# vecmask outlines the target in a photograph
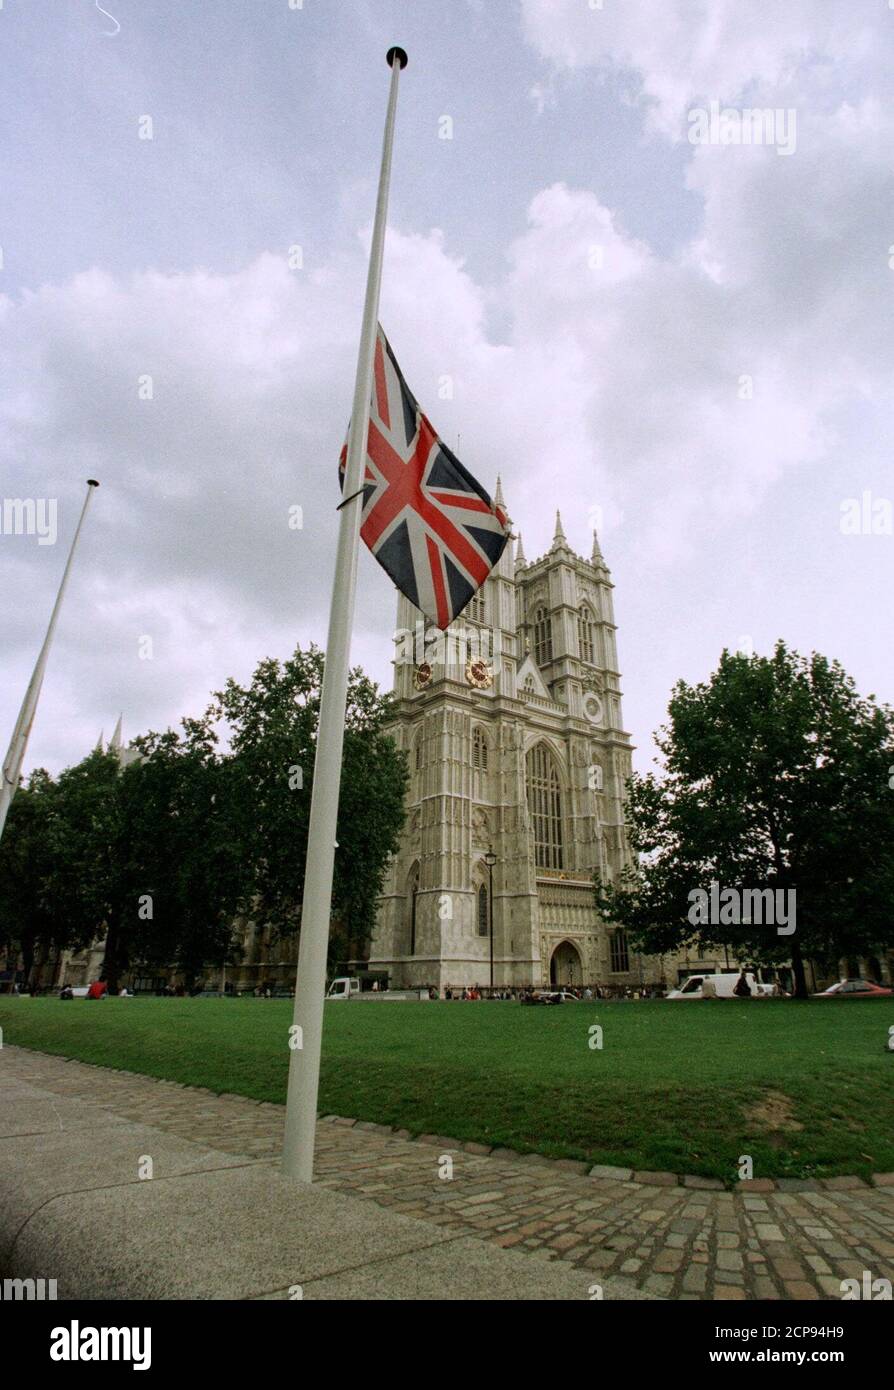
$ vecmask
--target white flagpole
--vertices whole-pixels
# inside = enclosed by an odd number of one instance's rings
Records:
[[[323,1012],[351,634],[355,597],[358,547],[380,289],[399,75],[407,62],[407,53],[395,46],[387,54],[391,78],[352,411],[340,521],[315,760],[303,898],[285,1124],[283,1170],[289,1176],[311,1183],[313,1172]]]
[[[49,654],[62,602],[67,586],[77,544],[93,491],[99,484],[95,479],[87,479],[88,489],[65,567],[44,641],[20,710],[0,779],[0,838],[2,836],[9,808],[18,786],[28,741],[36,711]]]

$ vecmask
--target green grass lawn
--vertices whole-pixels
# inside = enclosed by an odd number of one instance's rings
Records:
[[[752,1155],[755,1175],[804,1177],[894,1170],[894,1055],[884,1051],[888,1028],[894,1023],[894,999],[860,1002],[579,1003],[551,1009],[504,1003],[336,1003],[326,1005],[320,1111],[553,1155],[642,1168],[698,1173],[735,1180],[739,1155]],[[100,1003],[0,997],[3,1042],[279,1103],[285,1098],[291,1001],[112,999]],[[589,1048],[591,1024],[603,1026],[603,1050]]]

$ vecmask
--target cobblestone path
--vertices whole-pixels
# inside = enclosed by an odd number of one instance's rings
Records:
[[[736,1192],[718,1190],[710,1180],[662,1174],[634,1175],[619,1169],[590,1169],[583,1163],[521,1155],[431,1135],[417,1139],[368,1123],[327,1116],[318,1126],[317,1181],[332,1189],[348,1191],[411,1216],[464,1230],[507,1247],[536,1250],[590,1271],[596,1284],[601,1275],[619,1275],[649,1295],[674,1299],[838,1299],[845,1278],[894,1278],[894,1181],[880,1175],[871,1186],[855,1178],[740,1184]],[[274,1161],[282,1144],[284,1108],[8,1046],[0,1051],[0,1080],[8,1074],[60,1095],[83,1098],[121,1115],[232,1154]]]

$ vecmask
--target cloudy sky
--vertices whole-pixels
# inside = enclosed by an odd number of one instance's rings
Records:
[[[178,722],[229,675],[246,678],[259,658],[324,638],[336,531],[336,463],[349,411],[391,44],[405,45],[381,316],[407,378],[440,432],[488,487],[498,472],[529,559],[548,549],[557,504],[573,547],[588,555],[594,519],[614,578],[626,720],[644,768],[674,680],[706,678],[724,646],[768,651],[776,638],[841,659],[864,691],[894,701],[890,526],[894,254],[894,9],[882,0],[292,0],[6,0],[1,8],[0,498],[58,499],[58,542],[17,534],[0,513],[0,737],[5,747],[47,620],[88,475],[99,478],[25,765],[59,768],[82,757],[123,710],[126,735]],[[388,580],[364,551],[353,657],[389,686],[395,604]],[[763,143],[747,142],[750,110],[770,112]],[[859,499],[863,521],[841,525],[847,499]],[[288,527],[292,507],[303,508],[303,529]]]

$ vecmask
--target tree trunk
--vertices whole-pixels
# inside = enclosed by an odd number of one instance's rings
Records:
[[[33,935],[23,935],[20,945],[23,965],[23,987],[29,987],[30,979],[34,964],[35,948],[35,939]],[[15,980],[16,976],[15,966],[17,961],[13,957],[13,972],[12,979]]]
[[[798,999],[805,999],[809,998],[804,962],[799,943],[793,939],[791,949],[792,970],[795,984],[794,997]]]
[[[106,982],[109,995],[116,995],[120,989],[119,981],[121,975],[127,967],[128,961],[126,948],[117,929],[113,926],[109,926],[107,934],[103,965],[99,977]]]

